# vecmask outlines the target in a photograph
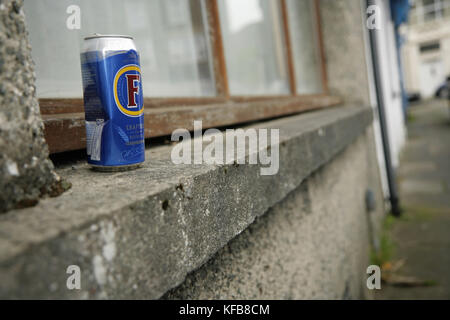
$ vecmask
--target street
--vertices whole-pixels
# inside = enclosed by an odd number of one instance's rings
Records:
[[[408,114],[408,140],[401,157],[401,163],[397,173],[401,204],[404,211],[400,219],[390,218],[386,228],[385,248],[391,256],[383,269],[387,269],[387,275],[381,289],[375,295],[377,299],[450,299],[450,293],[450,142],[450,111],[446,100],[432,100],[411,105]]]

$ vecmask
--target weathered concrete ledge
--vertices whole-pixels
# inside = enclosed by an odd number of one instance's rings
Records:
[[[84,164],[57,170],[60,175],[72,182],[73,188],[58,198],[45,199],[33,208],[12,211],[0,217],[0,298],[158,298],[168,290],[180,284],[188,273],[198,268],[229,241],[248,227],[256,217],[263,214],[272,206],[284,198],[315,170],[326,163],[363,133],[372,120],[372,109],[349,106],[318,111],[257,124],[258,128],[280,128],[280,170],[276,176],[260,176],[260,165],[173,165],[170,159],[170,146],[152,148],[147,151],[147,161],[143,168],[132,172],[104,173],[93,172]],[[66,270],[69,265],[78,265],[81,270],[81,290],[68,290],[66,286],[67,275]]]

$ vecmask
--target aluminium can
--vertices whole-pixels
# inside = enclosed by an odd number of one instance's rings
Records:
[[[144,104],[142,86],[142,79],[138,52],[132,37],[117,35],[95,35],[85,38],[81,55],[81,62],[86,131],[86,138],[87,160],[92,167],[99,170],[108,171],[126,170],[136,168],[145,161],[144,118]]]

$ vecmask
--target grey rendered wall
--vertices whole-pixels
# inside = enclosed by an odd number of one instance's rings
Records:
[[[52,171],[53,165],[48,159],[48,152],[43,133],[43,127],[39,112],[39,105],[35,96],[34,77],[34,69],[29,46],[22,8],[22,1],[2,1],[0,3],[0,191],[0,213],[15,207],[22,207],[34,204],[41,195],[51,192],[52,185],[58,178]]]
[[[168,293],[164,298],[171,299],[353,299],[370,297],[370,293],[365,286],[366,278],[366,269],[369,264],[370,240],[370,221],[376,221],[384,214],[381,206],[371,213],[366,213],[364,197],[366,188],[379,191],[379,184],[374,165],[372,150],[372,129],[368,128],[365,134],[342,152],[330,163],[317,171],[300,186],[217,253],[215,257],[198,270],[188,276],[184,284]],[[382,203],[381,192],[376,192],[378,204]]]
[[[298,188],[219,252],[215,257],[200,269],[189,276],[183,285],[167,294],[164,298],[226,298],[303,299],[318,298],[341,299],[370,297],[370,292],[365,288],[366,269],[369,264],[370,246],[379,229],[380,222],[384,215],[383,200],[375,149],[373,129],[369,127],[365,134],[338,156],[310,177]],[[342,96],[346,102],[369,107],[369,88],[367,79],[361,2],[356,0],[320,0],[320,9],[329,88],[332,93]],[[377,205],[376,211],[367,214],[364,201],[366,189],[374,192]]]
[[[105,174],[92,172],[85,163],[58,168],[57,172],[72,183],[72,188],[57,198],[45,199],[34,207],[12,211],[0,216],[0,298],[60,298],[81,299],[128,298],[159,298],[172,289],[184,283],[187,275],[199,269],[225,246],[254,223],[257,218],[265,215],[280,203],[296,207],[289,196],[321,168],[326,168],[347,148],[364,135],[373,118],[369,108],[343,106],[255,124],[253,128],[280,129],[280,141],[267,148],[280,148],[280,169],[277,175],[262,177],[259,173],[261,165],[190,166],[174,166],[170,159],[171,145],[146,150],[148,160],[139,171]],[[318,190],[312,190],[310,203],[338,211],[357,210],[364,215],[360,200],[367,186],[363,181],[355,181],[355,186],[344,179],[352,193],[356,202],[335,202],[335,198]],[[346,166],[353,167],[359,175],[367,174],[376,192],[376,179],[372,178],[373,168],[370,155],[370,139],[364,139],[367,157],[359,159],[363,166],[349,158]],[[66,269],[70,265],[78,265],[81,271],[81,290],[68,290]],[[326,182],[337,183],[343,178],[333,174],[320,176]],[[296,230],[281,230],[290,237],[297,237]],[[282,247],[284,257],[288,257],[296,252]],[[279,286],[289,287],[290,283],[280,282]],[[303,246],[307,247],[315,244],[304,242]],[[274,230],[280,231],[274,223]],[[321,222],[327,224],[325,217]]]

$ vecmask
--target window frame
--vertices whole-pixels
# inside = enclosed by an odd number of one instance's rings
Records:
[[[220,127],[292,114],[337,105],[343,101],[339,97],[330,95],[328,85],[319,6],[319,0],[313,0],[315,17],[314,37],[317,37],[320,72],[322,87],[322,92],[317,94],[297,95],[297,89],[294,63],[289,25],[288,9],[286,0],[280,0],[282,27],[284,37],[290,94],[286,95],[260,95],[238,96],[230,95],[224,49],[223,45],[218,6],[217,0],[205,0],[209,38],[212,50],[211,56],[216,90],[216,97],[158,97],[144,98],[144,107],[145,138],[149,138],[170,135],[172,131],[180,127],[192,130],[193,120],[203,119],[203,128]],[[45,137],[51,153],[56,153],[84,149],[86,141],[84,121],[83,98],[40,98],[39,102],[45,129]]]

